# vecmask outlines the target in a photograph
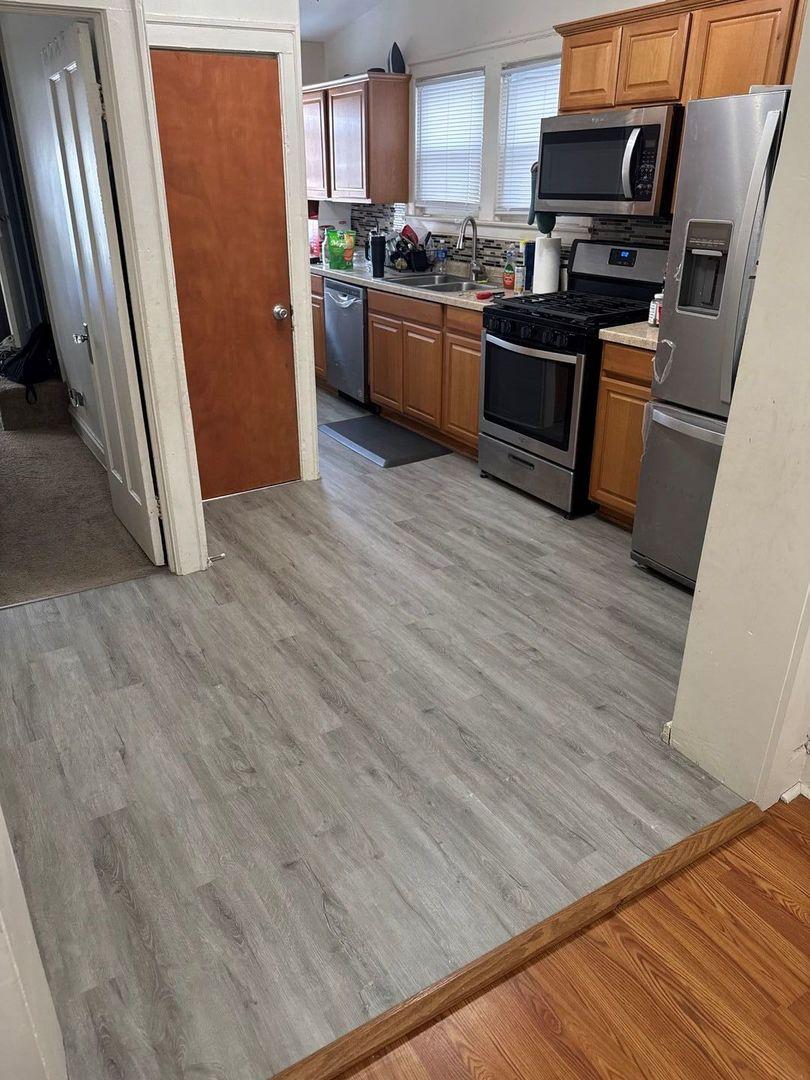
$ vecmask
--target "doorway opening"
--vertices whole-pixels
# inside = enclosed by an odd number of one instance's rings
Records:
[[[0,274],[4,314],[0,394],[0,607],[71,593],[149,574],[166,561],[131,316],[94,31],[90,22],[18,9],[0,12],[2,87],[0,91]]]

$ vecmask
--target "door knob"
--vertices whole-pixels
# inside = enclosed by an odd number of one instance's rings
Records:
[[[83,344],[89,341],[89,337],[87,324],[83,322],[83,332],[79,333],[75,333],[71,336],[76,344]]]
[[[276,304],[273,308],[272,313],[274,318],[278,321],[282,321],[288,318],[289,312],[288,308],[281,304]]]

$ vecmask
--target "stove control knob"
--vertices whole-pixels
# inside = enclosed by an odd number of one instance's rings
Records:
[[[511,321],[507,320],[503,320],[500,327],[500,331],[505,335],[508,335],[512,333],[513,327]]]
[[[544,329],[542,333],[541,338],[543,344],[552,344],[554,340],[554,335],[552,331],[548,329]]]
[[[531,326],[525,325],[520,327],[519,333],[521,340],[530,340],[533,335]]]

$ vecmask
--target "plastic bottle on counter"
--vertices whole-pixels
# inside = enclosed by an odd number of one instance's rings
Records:
[[[506,256],[503,272],[503,287],[507,290],[514,290],[515,286],[515,275],[514,250],[511,246],[507,249]]]
[[[661,314],[663,297],[663,293],[656,293],[650,303],[648,319],[648,325],[655,327],[660,325]]]

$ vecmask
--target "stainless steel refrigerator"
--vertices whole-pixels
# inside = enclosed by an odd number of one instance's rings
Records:
[[[632,542],[632,559],[694,588],[756,272],[765,209],[788,97],[788,90],[771,90],[737,96],[691,101],[687,107],[658,347],[655,355],[652,399],[645,408],[644,445]]]

